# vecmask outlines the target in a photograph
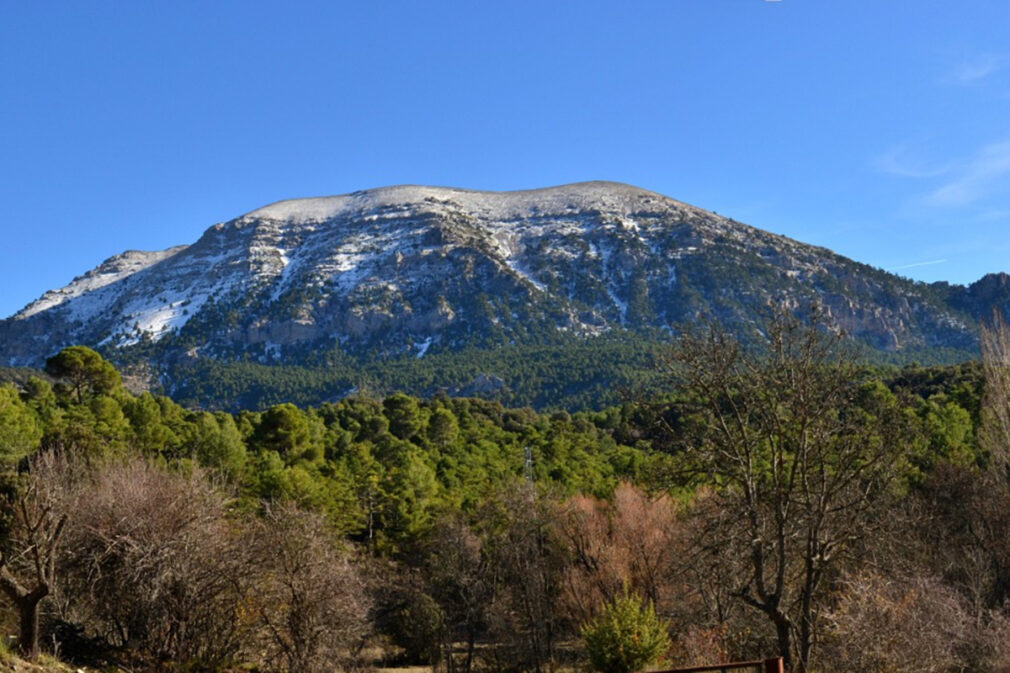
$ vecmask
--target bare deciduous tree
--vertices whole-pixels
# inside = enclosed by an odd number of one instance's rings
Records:
[[[995,468],[1002,471],[999,476],[1004,483],[1008,475],[1006,471],[1010,465],[1010,329],[1001,315],[997,313],[993,317],[991,324],[982,326],[980,340],[984,380],[984,389],[979,436],[980,446],[989,453]]]
[[[49,454],[35,459],[29,472],[20,480],[6,504],[13,522],[8,551],[0,551],[0,589],[13,603],[19,618],[19,650],[30,659],[36,658],[39,652],[39,603],[54,591],[57,571],[56,564],[67,520],[67,515],[53,486],[57,474],[62,468],[57,459]]]
[[[623,595],[627,590],[640,596],[664,613],[669,612],[672,596],[670,564],[673,541],[678,525],[675,507],[668,496],[652,498],[630,484],[622,483],[616,489],[611,501],[602,501],[586,496],[577,496],[569,499],[566,515],[560,519],[558,528],[571,560],[565,574],[563,601],[573,623],[580,624],[595,616],[598,607]]]
[[[443,617],[440,632],[441,660],[447,673],[470,673],[474,662],[477,640],[487,630],[488,608],[494,598],[494,583],[483,540],[473,531],[460,516],[446,516],[437,521],[427,540],[424,573],[428,590],[442,611]],[[465,650],[462,657],[455,657],[454,652],[456,642],[464,642]]]
[[[825,581],[838,569],[840,559],[866,534],[880,500],[886,495],[901,455],[901,424],[885,388],[861,388],[856,364],[840,356],[839,339],[815,319],[807,324],[780,312],[769,325],[764,354],[746,352],[731,336],[718,328],[684,333],[670,360],[687,401],[679,405],[684,470],[702,483],[711,484],[726,515],[719,518],[725,525],[708,530],[715,538],[701,543],[742,560],[733,588],[736,597],[765,615],[775,629],[779,652],[796,671],[806,671],[816,639],[817,616],[824,604]]]

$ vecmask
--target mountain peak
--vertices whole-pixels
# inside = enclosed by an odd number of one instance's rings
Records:
[[[654,192],[623,183],[606,181],[587,181],[537,189],[505,191],[485,191],[446,187],[414,185],[399,185],[376,188],[335,196],[301,198],[278,201],[248,213],[239,220],[267,219],[288,221],[296,223],[321,222],[354,212],[364,213],[381,209],[426,206],[440,206],[480,213],[489,217],[511,217],[538,212],[555,213],[591,208],[612,210],[616,212],[637,210],[647,206],[661,204],[667,207],[703,211]]]
[[[279,201],[208,229],[196,243],[155,253],[129,252],[110,259],[60,290],[51,291],[0,325],[0,356],[11,364],[36,364],[70,342],[104,346],[112,352],[152,341],[162,362],[195,357],[300,362],[319,350],[422,357],[467,347],[549,342],[565,335],[580,338],[624,330],[653,334],[706,313],[751,339],[772,305],[822,305],[839,327],[864,343],[887,351],[938,346],[972,349],[978,318],[1000,292],[966,298],[966,289],[935,290],[853,262],[825,250],[753,228],[659,194],[618,182],[590,181],[537,189],[497,192],[414,185],[391,186],[334,196]]]

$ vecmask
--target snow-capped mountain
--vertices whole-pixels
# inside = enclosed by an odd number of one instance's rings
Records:
[[[388,187],[339,196],[281,201],[209,228],[197,242],[158,252],[131,251],[115,256],[60,289],[51,291],[0,324],[0,363],[35,366],[65,345],[79,343],[104,347],[110,353],[142,346],[162,359],[247,357],[292,362],[320,349],[420,356],[474,344],[488,346],[537,342],[559,332],[586,337],[621,330],[659,330],[706,313],[744,332],[758,330],[770,303],[823,304],[837,325],[860,341],[882,350],[941,347],[972,349],[979,316],[1006,302],[1008,284],[987,280],[996,290],[981,293],[958,286],[916,283],[648,191],[617,183],[589,182],[544,189],[498,193],[415,186]]]

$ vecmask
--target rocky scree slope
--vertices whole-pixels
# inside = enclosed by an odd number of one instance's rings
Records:
[[[323,349],[376,356],[419,356],[473,346],[543,343],[562,333],[583,338],[623,330],[653,332],[705,314],[724,322],[745,339],[757,333],[771,303],[800,309],[817,301],[836,325],[867,346],[890,352],[943,348],[972,351],[979,318],[1008,305],[1010,286],[1006,274],[989,276],[969,287],[917,283],[847,259],[826,250],[757,229],[652,192],[619,183],[591,182],[528,191],[488,192],[417,186],[387,187],[338,196],[281,201],[208,229],[196,243],[157,252],[127,252],[113,257],[59,290],[51,291],[0,324],[0,362],[12,366],[35,366],[67,344],[98,346],[113,356],[141,349],[146,357],[163,363],[208,358],[298,363]]]

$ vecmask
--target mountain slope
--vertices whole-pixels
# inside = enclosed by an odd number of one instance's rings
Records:
[[[706,314],[725,322],[746,339],[757,333],[771,303],[801,308],[815,302],[823,305],[836,325],[870,348],[897,354],[943,349],[969,354],[975,347],[978,318],[1007,303],[1010,285],[1001,274],[967,287],[913,282],[852,261],[823,249],[771,234],[651,192],[618,183],[592,182],[536,190],[498,193],[411,186],[381,188],[341,196],[281,201],[208,229],[196,243],[159,252],[129,252],[113,257],[60,290],[51,291],[0,324],[0,361],[12,366],[37,365],[65,344],[82,343],[102,347],[114,358],[143,357],[164,367],[204,359],[304,364],[320,362],[319,353],[360,358],[414,358],[464,349],[553,343],[627,331],[652,339],[673,324]]]

